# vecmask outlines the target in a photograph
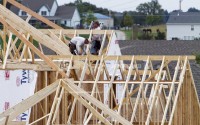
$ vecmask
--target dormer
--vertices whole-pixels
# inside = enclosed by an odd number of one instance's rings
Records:
[[[44,5],[39,9],[38,13],[43,16],[50,16],[50,10],[48,6]]]

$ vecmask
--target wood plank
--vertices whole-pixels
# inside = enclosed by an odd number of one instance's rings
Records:
[[[8,46],[7,44],[6,54],[4,58],[3,69],[5,69],[7,61],[8,56],[9,54],[9,50],[11,43],[12,37],[12,33],[9,34]]]
[[[169,123],[169,125],[173,124],[172,123],[173,118],[177,103],[180,91],[181,87],[183,83],[184,77],[186,70],[187,66],[186,68],[188,61],[186,56],[186,58],[184,62],[184,66],[182,67],[182,71],[180,75],[180,82],[178,86],[176,96],[175,97],[173,106],[170,118]]]
[[[164,56],[165,56],[167,62],[168,61],[177,61],[179,57],[181,57],[181,60],[184,60],[186,56],[177,56],[161,55],[163,56],[154,55],[149,56],[151,57],[151,61],[159,61],[157,60],[161,61],[163,57]],[[93,60],[101,60],[101,56],[89,55],[90,56],[87,55],[85,56],[74,56],[73,60],[85,60],[87,56],[88,56],[88,59],[92,61]],[[70,59],[72,57],[69,55],[49,55],[48,57],[52,59],[53,60],[61,59],[66,60]],[[148,56],[146,55],[134,55],[135,59],[135,60],[139,61],[139,60],[143,61],[147,59]],[[122,55],[124,56],[119,56],[119,60],[127,60],[131,61],[132,57],[132,55]],[[111,60],[116,60],[116,56],[110,56],[106,55],[108,56],[104,56],[104,61]],[[187,56],[188,58],[188,60],[195,60],[196,57],[192,55]]]
[[[90,34],[91,31],[89,30],[84,30],[86,29],[81,30],[77,30],[76,28],[76,30],[72,29],[62,29],[62,34],[65,35],[71,34],[75,35],[76,34],[83,35]],[[52,32],[53,33],[57,35],[61,34],[60,33],[60,29],[48,29],[48,30],[46,29],[39,29],[40,31],[47,35],[49,35],[49,30]],[[103,35],[105,32],[106,31],[106,35],[110,35],[115,31],[110,30],[94,30],[93,29],[92,34],[98,34]]]
[[[75,91],[73,91],[74,93],[72,94],[77,95],[83,98],[84,98],[100,109],[106,114],[110,115],[112,117],[121,123],[125,125],[132,125],[131,123],[122,117],[112,110],[108,108],[107,107],[106,105],[99,101],[83,90],[77,86],[73,84],[73,82],[68,79],[62,80],[66,83],[63,84],[63,88],[64,86],[67,90],[71,89]],[[94,114],[96,117],[98,116]]]
[[[90,105],[89,106],[88,102],[81,97],[85,92],[86,93],[88,92],[86,92],[77,86],[73,85],[73,83],[70,83],[73,81],[66,80],[69,82],[63,81],[63,82],[62,86],[71,94],[80,102],[88,109],[102,122],[107,125],[111,125],[111,123],[106,119],[96,110]],[[79,88],[79,91],[76,90],[76,88]],[[80,95],[79,92],[80,94],[81,92],[81,96]],[[77,93],[78,91],[79,93]]]
[[[53,40],[48,36],[44,34],[38,30],[22,19],[7,9],[1,5],[0,6],[0,11],[1,15],[5,17],[7,19],[3,21],[5,21],[10,25],[15,28],[19,29],[23,30],[22,29],[27,32],[32,36],[34,37],[34,39],[47,47],[52,50],[61,55],[71,55],[71,53],[69,53],[69,49],[67,45],[66,45],[62,42],[60,43],[59,41],[55,41]],[[13,20],[14,19],[16,20]]]
[[[32,44],[27,40],[12,27],[9,25],[0,17],[0,22],[4,24],[5,26],[6,24],[6,27],[10,30],[19,38],[31,49],[42,59],[44,59],[47,64],[54,69],[55,69],[61,73],[64,78],[65,74],[63,71],[60,71],[60,68],[47,57],[43,54]],[[1,8],[1,4],[0,6]]]

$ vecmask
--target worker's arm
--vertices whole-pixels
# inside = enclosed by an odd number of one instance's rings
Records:
[[[76,48],[78,55],[82,55],[83,51],[81,47],[82,46],[77,45]]]

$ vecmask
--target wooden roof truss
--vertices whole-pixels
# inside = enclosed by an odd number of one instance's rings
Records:
[[[0,34],[1,38],[4,40],[3,59],[0,69],[28,69],[38,71],[40,79],[40,89],[34,95],[11,108],[0,114],[0,125],[18,124],[12,120],[28,109],[32,107],[33,114],[33,118],[31,118],[30,125],[35,124],[99,124],[122,124],[126,125],[133,124],[147,124],[145,125],[157,124],[166,125],[164,124],[175,125],[187,124],[190,125],[199,125],[200,121],[198,117],[200,113],[200,106],[189,62],[190,59],[195,59],[191,56],[108,56],[107,54],[114,31],[70,30],[65,30],[22,5],[13,0],[6,0],[10,3],[28,13],[29,15],[25,21],[20,18],[0,4],[0,22],[4,25],[4,29]],[[69,41],[66,39],[82,34],[89,34],[89,40],[93,34],[104,34],[102,43],[109,42],[106,48],[102,46],[98,56],[93,56],[89,54],[85,56],[74,56],[70,54],[68,46],[65,44]],[[39,30],[31,26],[28,22],[32,16],[40,20],[55,29]],[[58,55],[50,56],[46,55],[42,48],[43,46],[48,47]],[[122,86],[122,91],[116,91],[116,86]],[[143,62],[145,67],[138,67],[139,62]],[[15,46],[19,38],[21,41],[20,46]],[[102,88],[106,85],[108,85],[107,92]],[[35,117],[38,112],[42,112],[40,117]],[[109,62],[113,63],[112,68],[107,65]],[[170,64],[173,62],[177,63],[173,68]],[[155,69],[154,64],[155,62],[160,67]],[[34,40],[38,42],[38,46],[33,44]],[[39,59],[35,59],[35,54],[39,56]],[[118,92],[121,98],[116,97]],[[119,75],[121,79],[115,79]],[[106,103],[104,98],[107,98]]]

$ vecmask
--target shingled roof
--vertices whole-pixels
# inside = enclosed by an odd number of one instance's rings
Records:
[[[119,45],[121,50],[122,55],[194,55],[194,53],[200,53],[200,41],[172,41],[162,40],[164,41],[148,40],[144,41],[138,40],[134,40],[136,41],[119,41]],[[189,62],[190,63],[194,79],[197,91],[200,100],[200,65],[195,62],[197,61],[193,60]],[[170,69],[172,74],[170,75],[173,75],[173,71],[174,69],[175,63],[171,63],[170,67],[169,65],[169,69]],[[173,68],[170,68],[171,67]]]
[[[174,12],[170,13],[170,14],[167,24],[192,24],[190,23],[196,24],[200,24],[200,12]]]
[[[120,41],[119,43],[121,50],[121,52],[125,55],[134,55],[132,54],[141,55],[193,55],[196,53],[200,53],[200,41],[176,41],[158,40],[159,41],[155,40],[136,40],[134,41]]]
[[[68,6],[62,5],[64,6],[59,6],[56,12],[55,16],[67,19],[72,19],[73,16],[76,8],[75,6]]]
[[[22,0],[21,4],[22,4],[27,7],[36,12],[43,6],[45,6],[50,10],[52,7],[55,0]],[[19,11],[19,9],[14,6],[11,6],[11,11],[15,13],[16,15]]]

